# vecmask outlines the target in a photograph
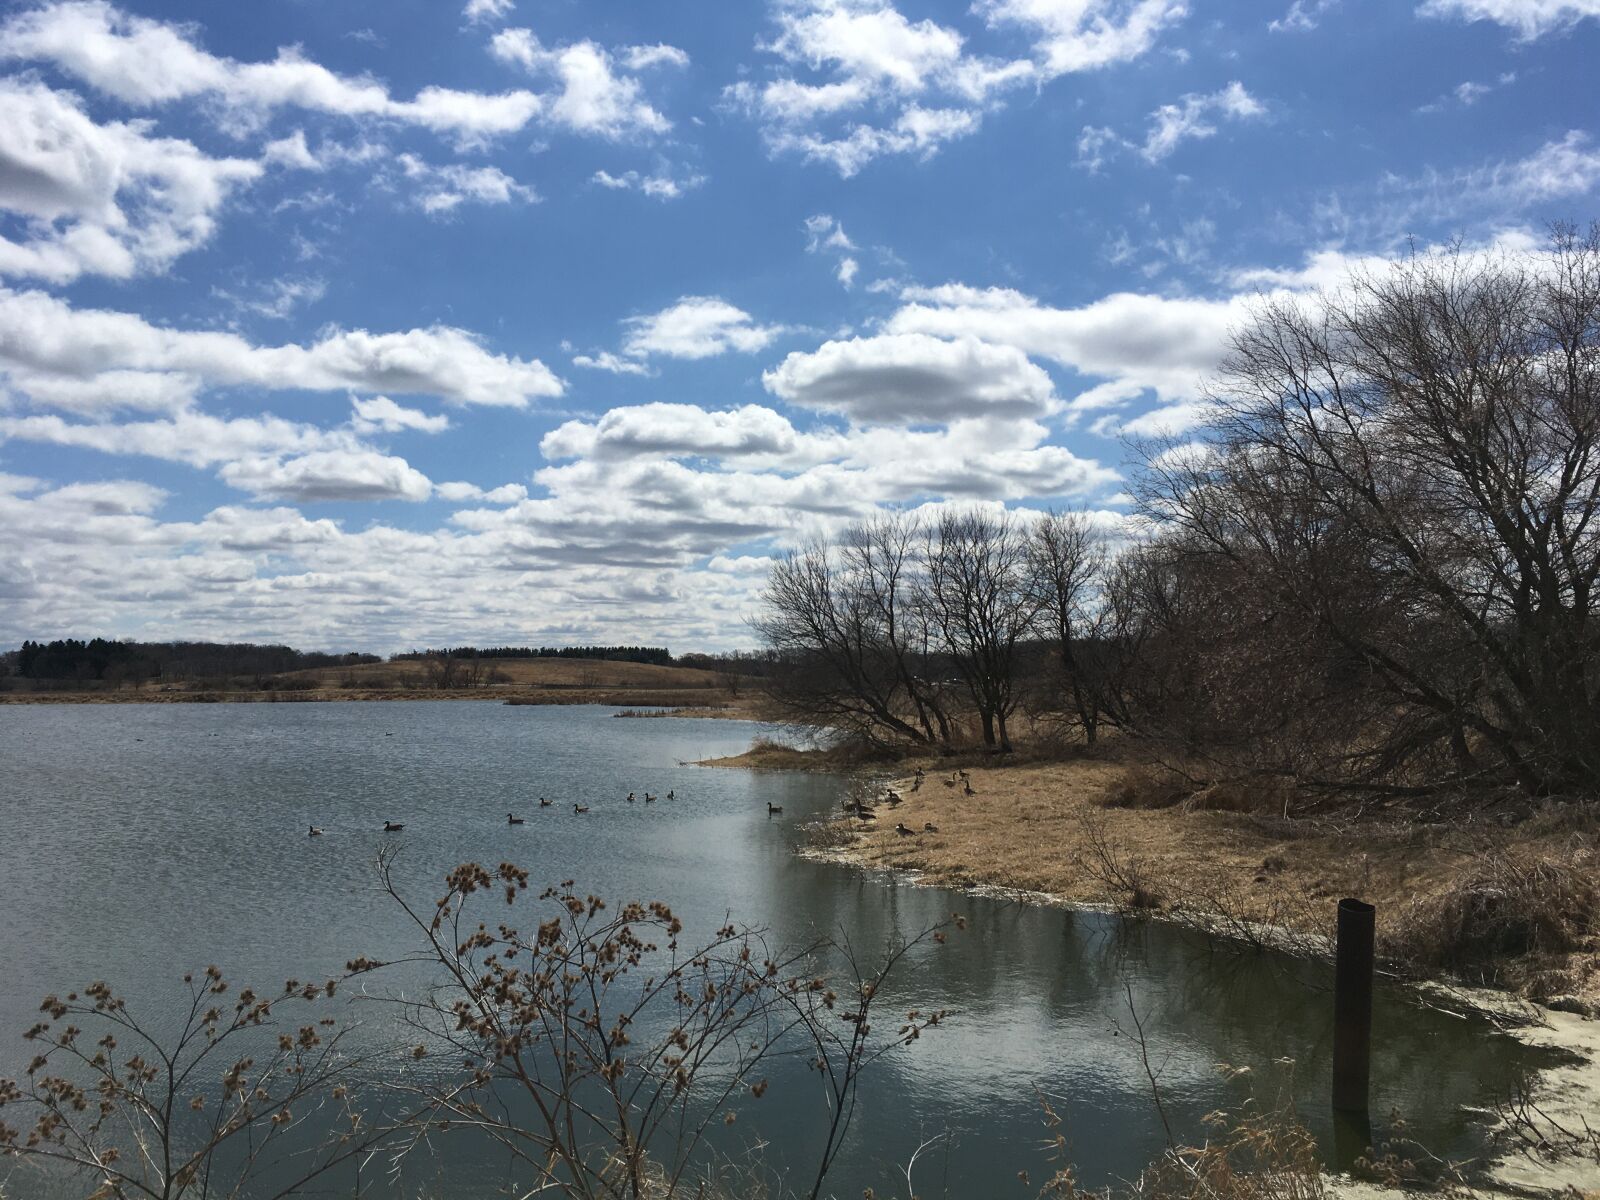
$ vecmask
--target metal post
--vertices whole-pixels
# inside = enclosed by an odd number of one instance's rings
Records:
[[[1375,907],[1357,899],[1347,898],[1339,901],[1337,925],[1332,1103],[1337,1112],[1365,1112],[1369,1106],[1369,1092],[1374,954]]]

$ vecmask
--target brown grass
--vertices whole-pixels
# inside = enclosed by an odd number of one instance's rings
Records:
[[[849,836],[831,855],[864,865],[918,871],[930,882],[950,886],[988,885],[1047,894],[1061,902],[1155,911],[1241,939],[1319,953],[1341,896],[1359,896],[1377,905],[1380,948],[1388,957],[1431,970],[1466,970],[1483,956],[1517,960],[1522,968],[1498,972],[1497,980],[1539,998],[1560,993],[1600,1006],[1600,939],[1593,921],[1600,823],[1569,814],[1510,826],[1447,826],[1373,820],[1342,825],[1329,820],[1287,819],[1269,781],[1256,812],[1238,792],[1193,803],[1168,785],[1159,769],[1128,759],[1125,746],[1056,763],[965,767],[974,792],[970,797],[943,760],[924,759],[925,783],[913,792],[908,761],[887,781],[903,799],[893,810],[883,803],[872,826],[839,819]],[[1505,865],[1487,869],[1490,854],[1517,851]],[[897,821],[918,832],[908,838],[894,832]],[[1434,942],[1457,949],[1422,952]]]

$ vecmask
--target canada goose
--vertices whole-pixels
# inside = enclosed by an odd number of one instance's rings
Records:
[[[914,793],[918,791],[922,785],[923,781],[923,776],[919,773],[913,780],[911,791]]]
[[[666,799],[670,801],[675,799],[675,790],[670,790],[666,795]]]
[[[767,802],[767,809],[769,816],[782,814],[783,810],[782,806],[772,804],[771,802]]]
[[[324,835],[324,830],[314,825],[309,825],[309,836],[315,837]]]
[[[895,827],[895,832],[903,837],[907,837],[914,836],[914,831],[907,827],[903,822],[898,822]]]
[[[975,791],[972,786],[970,780],[964,780],[964,794],[968,796],[975,795]]]
[[[509,825],[519,825],[524,824],[524,820],[508,812],[507,817]]]
[[[644,802],[648,804],[656,803],[657,797],[653,794],[646,792],[644,796]]]
[[[396,823],[391,821],[385,820],[383,828],[385,832],[397,832],[402,831],[406,826],[402,823]]]
[[[539,807],[550,807],[553,802],[542,796],[539,799]]]
[[[901,795],[892,789],[886,791],[885,799],[891,807],[896,807],[901,803],[902,799]]]
[[[952,788],[956,786],[957,780],[953,777],[940,781],[947,787]]]
[[[937,826],[931,822],[925,822],[924,827],[924,832],[935,833],[939,832]]]
[[[574,803],[573,811],[578,814],[588,813],[590,810],[588,806],[577,803]]]
[[[635,803],[636,796],[634,792],[630,791],[627,796],[626,799],[628,803]]]

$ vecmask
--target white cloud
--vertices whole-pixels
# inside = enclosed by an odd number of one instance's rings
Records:
[[[1150,388],[1167,401],[1195,399],[1203,379],[1214,372],[1225,349],[1229,329],[1246,314],[1246,301],[1239,296],[1220,299],[1173,298],[1135,293],[1115,293],[1076,308],[1051,308],[1013,289],[949,286],[907,289],[902,295],[905,302],[885,326],[890,332],[927,334],[939,337],[974,337],[1050,360],[1084,375],[1137,391]]]
[[[1163,105],[1152,114],[1152,123],[1141,151],[1147,161],[1154,163],[1166,158],[1184,141],[1210,138],[1218,132],[1214,119],[1244,120],[1263,116],[1267,109],[1236,80],[1213,94],[1186,94],[1178,104]]]
[[[763,383],[772,394],[801,407],[844,414],[854,421],[869,424],[947,423],[953,420],[983,416],[1032,417],[1051,412],[1056,404],[1051,379],[1018,349],[961,335],[949,340],[914,332],[827,342],[814,351],[790,353],[778,367],[763,374]]]
[[[85,114],[75,97],[31,80],[0,79],[0,126],[7,131],[0,143],[0,207],[25,220],[23,240],[0,235],[0,275],[30,276],[61,284],[91,273],[122,279],[166,270],[175,259],[211,240],[219,212],[234,192],[261,177],[261,165],[241,158],[210,158],[186,140],[152,137],[141,123],[96,123]]]
[[[622,60],[629,70],[638,71],[660,66],[679,68],[686,68],[690,62],[689,55],[681,49],[664,43],[631,46],[624,49],[621,53]]]
[[[1514,31],[1521,40],[1533,40],[1548,34],[1564,32],[1587,18],[1600,18],[1600,0],[1424,0],[1417,10],[1423,17],[1452,18],[1468,21],[1491,21]]]
[[[1317,28],[1323,15],[1335,8],[1340,0],[1293,0],[1284,15],[1269,22],[1268,28],[1270,32],[1279,33],[1308,32]]]
[[[524,90],[493,95],[434,87],[423,88],[412,100],[395,100],[384,85],[370,78],[342,76],[306,58],[296,47],[282,48],[271,62],[246,63],[210,54],[193,43],[186,28],[126,13],[102,0],[67,0],[18,13],[0,27],[0,57],[48,62],[101,92],[132,106],[150,107],[190,98],[215,98],[234,127],[256,126],[275,108],[290,107],[350,117],[380,118],[415,125],[470,140],[511,133],[526,126],[544,107],[540,97]]]
[[[1009,24],[1024,27],[1036,37],[1035,50],[1042,73],[1048,77],[1097,69],[1138,58],[1149,51],[1163,31],[1188,16],[1187,0],[979,0],[975,7],[993,25]]]
[[[1125,144],[1109,127],[1085,126],[1081,132],[1076,144],[1076,165],[1096,174]]]
[[[510,28],[495,34],[490,51],[501,61],[521,66],[532,74],[556,78],[561,89],[548,98],[547,120],[575,131],[610,137],[665,132],[672,123],[642,98],[643,86],[632,76],[617,73],[612,55],[596,43],[585,41],[547,49],[528,28]],[[670,47],[654,47],[644,66],[661,61]]]
[[[352,398],[352,425],[359,433],[417,431],[431,433],[442,432],[450,427],[449,418],[443,414],[430,414],[402,406],[384,395],[368,398]]]
[[[788,420],[769,408],[754,405],[718,412],[682,404],[652,403],[607,411],[597,422],[569,421],[546,435],[539,449],[551,461],[578,458],[608,460],[649,456],[716,458],[789,455],[796,450],[800,438]]]
[[[442,499],[452,502],[484,502],[494,504],[513,504],[528,498],[528,490],[523,484],[507,484],[491,489],[484,489],[468,482],[445,482],[434,485],[434,493]]]
[[[462,16],[470,23],[484,23],[502,21],[515,9],[515,0],[467,0]]]
[[[725,102],[760,119],[768,146],[775,153],[797,153],[807,161],[824,162],[848,178],[873,159],[888,154],[933,154],[946,142],[971,133],[979,127],[983,107],[1004,91],[1025,84],[1036,76],[1031,60],[1000,60],[967,54],[961,33],[928,19],[911,21],[885,0],[804,0],[775,7],[778,35],[761,48],[777,56],[785,73],[760,85],[746,80],[724,89]],[[861,110],[891,114],[886,124],[847,119],[841,128],[827,129],[820,123]],[[795,71],[807,71],[820,78],[797,79]]]
[[[246,459],[226,464],[219,473],[224,482],[258,496],[306,503],[338,501],[425,500],[432,494],[432,482],[401,458],[367,450],[328,450],[293,457]]]
[[[610,351],[601,351],[593,355],[579,354],[573,356],[572,361],[574,365],[590,369],[602,370],[615,374],[628,374],[642,376],[651,375],[651,368],[645,363],[637,360],[624,358]]]
[[[77,309],[42,292],[0,289],[0,368],[11,374],[13,384],[30,377],[59,376],[82,380],[114,372],[152,372],[189,375],[209,386],[247,385],[260,388],[434,395],[455,403],[521,407],[533,400],[561,395],[564,385],[542,362],[492,354],[469,332],[443,325],[392,333],[329,329],[312,345],[257,346],[231,333],[174,330],[156,326],[135,315],[107,310]]]
[[[596,171],[590,181],[609,190],[634,190],[654,199],[669,200],[678,198],[686,192],[702,185],[706,177],[700,174],[689,174],[678,180],[665,173],[643,174],[635,170],[629,170],[619,175],[614,175],[602,169]]]
[[[765,347],[784,331],[783,326],[759,326],[750,314],[718,297],[685,296],[669,307],[653,314],[625,319],[623,353],[634,360],[658,356],[682,359],[701,359],[729,352],[752,353]]]
[[[472,167],[457,163],[438,165],[426,163],[415,155],[407,153],[399,156],[398,161],[405,178],[417,186],[416,203],[426,214],[435,215],[452,213],[463,203],[503,205],[515,202],[533,203],[540,199],[534,189],[519,183],[496,166]]]

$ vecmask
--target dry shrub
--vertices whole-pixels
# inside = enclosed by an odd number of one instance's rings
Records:
[[[1070,1165],[1059,1168],[1040,1191],[1045,1200],[1198,1200],[1326,1200],[1329,1194],[1315,1140],[1287,1106],[1267,1111],[1249,1103],[1237,1111],[1218,1111],[1205,1119],[1212,1131],[1201,1145],[1171,1146],[1130,1184],[1096,1191],[1079,1188]],[[1056,1114],[1046,1105],[1046,1121],[1054,1133],[1051,1150],[1059,1162],[1065,1157],[1066,1145]]]
[[[1415,902],[1385,940],[1390,954],[1419,965],[1440,968],[1487,981],[1496,981],[1513,960],[1573,952],[1600,932],[1600,891],[1593,854],[1578,852],[1558,858],[1539,858],[1491,852],[1477,869],[1463,874],[1441,892]]]
[[[1142,860],[1130,854],[1124,854],[1121,848],[1108,837],[1102,819],[1085,817],[1083,823],[1083,841],[1086,849],[1076,856],[1076,864],[1104,887],[1124,913],[1145,913],[1162,908],[1165,900]]]
[[[1127,767],[1119,779],[1109,786],[1099,802],[1103,807],[1137,809],[1159,809],[1172,807],[1193,793],[1193,785],[1172,770],[1148,764]]]

